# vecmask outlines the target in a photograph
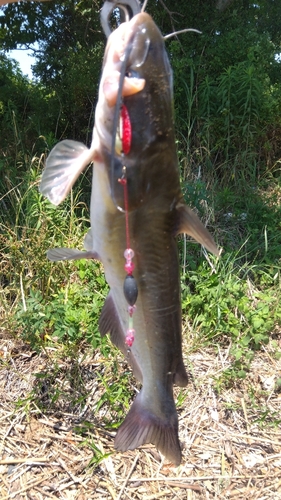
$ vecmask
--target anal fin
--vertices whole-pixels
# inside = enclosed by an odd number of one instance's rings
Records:
[[[127,359],[132,367],[134,375],[141,383],[143,378],[142,375],[141,370],[131,350],[128,351],[128,349],[125,343],[125,336],[113,299],[111,293],[109,293],[102,309],[101,314],[99,321],[99,328],[101,336],[105,336],[109,332],[112,343],[117,346]]]

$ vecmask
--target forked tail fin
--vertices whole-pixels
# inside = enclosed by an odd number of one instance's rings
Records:
[[[173,462],[176,466],[180,465],[181,459],[181,451],[178,436],[178,421],[175,407],[170,409],[169,416],[162,418],[143,406],[142,402],[141,391],[136,398],[128,414],[118,430],[115,439],[114,445],[116,450],[123,452],[127,450],[133,450],[142,445],[150,443],[154,444],[156,447],[169,461]]]

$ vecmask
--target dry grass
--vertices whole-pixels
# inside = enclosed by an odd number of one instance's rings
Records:
[[[96,378],[97,368],[104,369],[99,354],[86,350],[76,367],[56,349],[49,349],[39,354],[30,351],[27,346],[10,338],[6,332],[2,332],[0,346],[0,482],[1,500],[16,499],[75,499],[79,500],[106,499],[122,500],[131,499],[151,500],[162,499],[256,499],[261,500],[281,498],[281,431],[279,423],[281,395],[276,388],[276,381],[281,371],[281,362],[273,359],[270,347],[256,354],[249,377],[228,389],[221,388],[219,395],[214,389],[216,380],[229,363],[229,351],[200,350],[188,356],[192,382],[185,391],[177,392],[180,435],[183,451],[182,465],[177,469],[164,460],[153,446],[145,446],[132,452],[117,454],[113,448],[114,432],[107,432],[102,424],[110,409],[104,405],[96,409],[104,389]],[[85,422],[92,426],[82,434],[76,430]],[[93,458],[97,450],[105,456],[98,464]],[[82,403],[76,401],[80,386],[83,397]],[[125,364],[120,358],[121,371]]]

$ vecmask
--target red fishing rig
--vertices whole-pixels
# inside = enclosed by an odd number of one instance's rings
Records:
[[[132,34],[127,41],[127,46],[122,57],[122,63],[113,122],[112,133],[110,176],[111,195],[114,203],[118,210],[124,212],[125,216],[126,238],[126,248],[124,252],[124,256],[126,261],[124,268],[127,274],[124,281],[123,290],[125,298],[128,304],[129,323],[125,339],[125,343],[129,349],[132,345],[134,340],[135,332],[133,325],[133,314],[136,308],[136,304],[138,293],[138,286],[136,280],[133,275],[134,267],[133,259],[135,254],[130,245],[129,210],[128,195],[128,183],[126,161],[126,155],[130,154],[132,138],[132,133],[130,117],[127,109],[123,102],[122,94],[122,90],[131,48]],[[144,10],[147,0],[144,1],[142,9],[138,0],[106,0],[101,11],[101,23],[104,31],[107,37],[111,34],[110,21],[110,17],[115,9],[119,9],[119,20],[129,21],[134,16]],[[123,187],[124,208],[118,205],[116,199],[116,181]],[[190,29],[185,29],[166,36],[165,39],[182,32],[193,31],[200,33],[196,30]]]
[[[122,57],[122,63],[113,122],[111,152],[110,179],[111,193],[113,201],[118,210],[124,212],[125,217],[126,239],[126,248],[124,252],[125,262],[124,268],[127,274],[124,281],[123,290],[125,298],[128,304],[129,321],[125,339],[125,343],[129,349],[133,344],[135,335],[135,331],[133,325],[133,314],[136,309],[136,303],[138,295],[138,287],[137,282],[133,275],[134,267],[133,259],[135,254],[130,244],[129,212],[128,193],[128,185],[126,161],[126,155],[130,154],[132,138],[132,131],[130,117],[122,97],[122,90],[131,48],[133,32],[127,41],[127,46]],[[106,0],[101,12],[101,23],[107,37],[111,34],[110,21],[110,16],[115,9],[119,9],[119,13],[120,21],[125,14],[125,21],[129,21],[134,16],[142,11],[145,7],[146,1],[144,2],[142,10],[138,0]],[[124,207],[121,207],[116,200],[116,179],[123,187]],[[115,161],[117,156],[119,160]]]
[[[126,238],[126,248],[124,252],[124,256],[126,261],[124,268],[127,273],[124,282],[123,289],[124,295],[128,304],[129,324],[126,334],[125,343],[129,349],[132,345],[134,340],[135,332],[133,325],[133,314],[136,308],[136,302],[138,294],[138,288],[137,283],[133,275],[134,268],[134,264],[133,260],[134,256],[134,252],[130,244],[129,216],[128,197],[128,186],[126,174],[126,167],[124,164],[123,168],[122,177],[117,180],[123,186],[124,194],[124,208],[125,216]],[[130,153],[132,135],[130,118],[127,109],[122,103],[120,113],[120,124],[119,129],[122,151],[122,157],[124,160],[124,155]]]
[[[128,313],[129,317],[128,326],[126,333],[125,342],[129,350],[133,344],[135,336],[135,332],[133,322],[133,314],[136,309],[136,304],[138,293],[138,289],[137,282],[133,275],[135,266],[133,260],[135,254],[130,244],[129,212],[128,193],[127,171],[125,157],[130,153],[132,138],[132,133],[130,117],[127,109],[123,102],[122,95],[122,91],[126,70],[128,60],[131,48],[130,45],[130,40],[128,40],[128,44],[123,57],[113,123],[112,141],[111,150],[111,166],[110,181],[112,198],[117,208],[123,212],[125,216],[126,244],[126,248],[124,252],[125,263],[124,268],[127,274],[124,280],[123,291],[126,300],[128,304]],[[139,0],[111,0],[105,2],[101,12],[101,23],[107,37],[110,33],[110,16],[114,9],[119,8],[125,15],[126,22],[141,11]],[[115,159],[116,155],[121,156],[122,168],[122,174],[117,180],[123,187],[124,204],[124,208],[117,205],[115,197],[116,184],[116,177]]]

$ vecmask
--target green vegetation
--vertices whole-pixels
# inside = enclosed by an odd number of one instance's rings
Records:
[[[221,373],[216,382],[218,389],[246,376],[256,351],[269,342],[279,330],[281,319],[280,293],[281,215],[280,211],[281,115],[281,81],[280,62],[276,56],[280,51],[280,30],[275,25],[281,14],[278,3],[258,1],[253,4],[234,0],[226,11],[215,10],[214,2],[205,2],[204,6],[194,1],[177,5],[176,29],[190,26],[203,30],[203,36],[187,35],[167,43],[175,73],[175,106],[179,157],[183,190],[186,200],[206,222],[223,252],[219,260],[204,256],[198,245],[180,240],[183,319],[191,325],[193,335],[189,351],[205,346],[225,347],[231,345],[232,366]],[[90,1],[78,2],[54,2],[32,5],[12,5],[5,7],[1,19],[0,44],[4,51],[19,44],[34,43],[36,34],[40,49],[35,67],[36,81],[29,82],[3,52],[0,56],[0,123],[1,145],[0,172],[0,240],[1,244],[0,311],[2,328],[39,351],[53,345],[75,361],[83,342],[101,351],[111,368],[97,376],[106,390],[100,405],[106,400],[115,415],[105,422],[114,427],[120,420],[131,394],[127,389],[128,372],[121,375],[111,353],[113,349],[108,339],[101,339],[98,330],[98,318],[108,290],[100,262],[82,261],[70,263],[49,263],[45,256],[48,248],[55,246],[83,247],[83,240],[89,225],[89,202],[91,172],[81,176],[69,198],[56,209],[38,193],[38,184],[46,156],[56,141],[66,137],[90,142],[104,44],[96,11]],[[164,33],[172,31],[170,15],[152,0],[147,6]],[[23,18],[29,23],[24,35],[20,28]],[[112,382],[112,374],[118,373],[119,383]],[[174,3],[166,0],[167,7],[175,11]],[[53,401],[61,394],[53,387]],[[281,355],[276,344],[276,360]],[[101,452],[95,448],[97,462]]]

